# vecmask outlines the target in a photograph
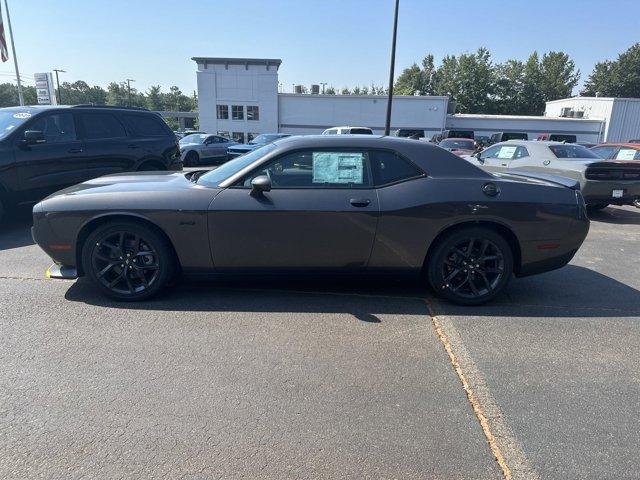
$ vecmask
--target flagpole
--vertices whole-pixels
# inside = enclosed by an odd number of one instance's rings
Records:
[[[17,59],[14,40],[11,24],[9,11],[7,1],[8,0],[4,0],[7,19],[9,34],[11,41],[12,50],[15,68],[19,101],[20,105],[24,107],[24,100]]]

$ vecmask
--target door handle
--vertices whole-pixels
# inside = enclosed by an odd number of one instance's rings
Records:
[[[365,207],[367,206],[372,202],[368,199],[355,199],[355,198],[350,200],[350,204],[356,207]]]
[[[68,153],[82,153],[83,149],[81,148],[73,148],[68,150]]]
[[[543,164],[546,166],[550,164],[550,160],[547,160],[543,161]]]

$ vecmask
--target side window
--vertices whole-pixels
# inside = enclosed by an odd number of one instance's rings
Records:
[[[115,116],[110,114],[96,113],[88,113],[80,115],[80,119],[84,133],[84,138],[91,140],[92,139],[105,139],[126,137],[125,129]]]
[[[370,157],[370,161],[374,186],[380,186],[385,185],[421,176],[425,174],[416,166],[399,156],[397,153],[388,151],[372,151]]]
[[[509,160],[516,158],[516,152],[519,146],[511,145],[501,145],[495,157],[495,158]]]
[[[168,136],[167,128],[168,128],[162,119],[158,116],[154,114],[141,115],[139,114],[124,114],[123,116],[125,120],[137,135],[146,137],[151,136]]]
[[[27,128],[30,130],[42,131],[46,143],[65,143],[73,141],[77,139],[73,115],[69,113],[61,113],[43,116]]]
[[[253,172],[243,180],[242,184],[248,188],[255,177],[262,175],[268,175],[271,180],[272,188],[350,188],[367,187],[371,185],[367,167],[368,153],[361,151],[321,151],[305,150],[284,155],[273,160],[266,165]]]
[[[608,146],[598,146],[600,147],[596,147],[589,149],[599,157],[605,159],[610,157],[618,147]]]
[[[326,135],[333,135],[337,134],[337,130],[335,129],[330,129],[325,132]]]
[[[633,149],[624,147],[622,147],[617,153],[615,156],[616,161],[617,160],[635,160],[639,158],[638,155],[640,152],[640,150]]]
[[[527,157],[529,156],[529,152],[528,151],[525,147],[519,146],[518,146],[516,150],[515,155],[513,158],[516,159]]]

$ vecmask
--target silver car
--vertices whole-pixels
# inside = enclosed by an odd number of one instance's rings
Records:
[[[512,140],[496,144],[472,156],[470,160],[479,162],[482,167],[491,172],[504,172],[515,173],[523,171],[546,173],[570,178],[578,181],[589,210],[599,210],[611,204],[640,206],[640,161],[605,161],[583,146],[569,143],[542,141],[524,141]]]
[[[227,148],[238,143],[222,136],[211,134],[192,134],[184,137],[179,142],[181,158],[185,166],[196,166],[206,162],[221,161],[225,161],[228,159],[227,154]]]

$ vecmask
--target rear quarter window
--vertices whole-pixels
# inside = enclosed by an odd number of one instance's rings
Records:
[[[151,137],[161,137],[173,135],[166,123],[157,115],[153,114],[135,114],[125,113],[123,116],[127,124],[133,133],[140,136]]]
[[[370,157],[371,168],[375,187],[399,182],[423,176],[424,172],[415,165],[392,151],[372,151]]]
[[[550,145],[549,148],[556,157],[560,159],[570,159],[574,158],[578,159],[591,158],[600,158],[594,153],[590,150],[580,145],[570,144],[563,144],[559,145]]]

